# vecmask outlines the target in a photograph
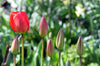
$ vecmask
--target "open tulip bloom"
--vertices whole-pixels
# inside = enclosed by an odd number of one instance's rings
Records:
[[[11,27],[14,31],[18,33],[22,33],[22,66],[24,66],[24,38],[23,33],[27,32],[29,29],[29,22],[27,14],[23,11],[15,11],[17,12],[12,12],[10,15],[10,22],[9,23]]]
[[[27,16],[25,12],[23,11],[18,11],[16,12],[12,12],[10,15],[10,22],[9,23],[11,27],[15,32],[19,33],[23,33],[28,31],[29,29],[29,21]]]

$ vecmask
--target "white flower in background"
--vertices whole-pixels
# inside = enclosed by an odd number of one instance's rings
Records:
[[[17,8],[17,5],[14,0],[7,0],[11,5],[12,8]]]
[[[51,26],[52,30],[54,27],[54,23],[55,22],[51,21]]]
[[[97,20],[94,20],[95,25],[97,22]]]
[[[52,0],[49,0],[50,3],[52,3]]]
[[[8,17],[10,16],[4,13],[2,13],[2,15],[7,22],[9,22],[10,17]]]
[[[59,21],[59,25],[61,26],[62,25],[62,21]]]
[[[52,36],[52,32],[49,32],[49,38],[53,37]]]
[[[100,30],[98,30],[98,35],[100,39]]]
[[[3,10],[3,8],[0,8],[0,16],[2,14]]]
[[[63,28],[66,28],[67,26],[65,22],[63,25]]]
[[[31,19],[30,24],[31,22],[30,26],[33,27],[39,25],[40,17],[38,13],[37,12],[33,12],[35,13],[32,13]],[[37,19],[37,17],[38,17],[38,18]]]
[[[7,27],[6,26],[2,26],[2,29],[6,31],[7,31]]]
[[[68,41],[67,40],[67,38],[64,38],[64,42]]]
[[[20,60],[20,55],[16,55],[16,62],[18,63]]]
[[[80,17],[81,14],[82,18],[85,18],[85,12],[84,14],[85,9],[83,7],[82,9],[82,4],[78,3],[80,4],[77,4],[75,13],[77,17]]]
[[[45,58],[48,60],[46,61],[50,61],[50,57]]]

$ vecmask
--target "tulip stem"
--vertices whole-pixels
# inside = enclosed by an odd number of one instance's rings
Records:
[[[43,56],[44,44],[44,36],[42,39],[42,45],[41,56],[41,66],[43,65]]]
[[[14,66],[16,66],[16,56],[14,54]]]
[[[24,37],[22,33],[22,66],[24,66]]]
[[[80,57],[80,66],[81,66],[81,55]]]
[[[51,66],[52,66],[52,56],[51,58]]]
[[[60,62],[61,52],[59,49],[59,57],[58,66],[60,66]]]

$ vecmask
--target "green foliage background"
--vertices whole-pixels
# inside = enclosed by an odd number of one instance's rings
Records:
[[[46,49],[47,41],[50,39],[52,39],[53,45],[55,48],[55,53],[53,57],[53,66],[57,66],[58,60],[58,51],[55,45],[56,39],[57,34],[60,28],[62,28],[64,32],[64,37],[65,35],[64,41],[65,43],[64,48],[61,54],[61,66],[66,66],[67,62],[67,60],[69,60],[71,64],[71,66],[79,66],[79,57],[76,52],[76,43],[78,39],[79,36],[82,36],[83,42],[85,49],[84,53],[82,57],[82,66],[100,66],[100,0],[72,0],[72,5],[71,10],[72,8],[71,21],[71,37],[70,34],[70,25],[68,20],[69,18],[69,0],[21,0],[0,0],[0,66],[2,62],[5,55],[6,50],[6,46],[9,41],[11,47],[11,43],[14,37],[17,36],[19,37],[20,50],[19,51],[17,56],[16,54],[16,62],[17,66],[20,66],[21,64],[21,35],[17,33],[14,32],[11,28],[9,24],[10,18],[10,13],[14,11],[21,10],[26,12],[28,16],[30,24],[30,28],[28,32],[24,34],[25,40],[25,45],[24,43],[25,49],[25,66],[40,66],[41,48],[41,43],[42,45],[41,38],[39,35],[39,24],[42,16],[45,16],[46,19],[48,24],[49,30],[49,31],[45,39],[44,60],[43,58],[44,65],[42,66],[50,66],[50,57],[48,57],[46,53]],[[13,66],[13,55],[10,53],[7,63],[8,66]],[[5,4],[3,3],[8,2]]]

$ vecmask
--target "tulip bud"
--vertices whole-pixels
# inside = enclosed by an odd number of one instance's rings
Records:
[[[51,40],[52,39],[48,40],[47,46],[46,50],[47,48],[47,55],[51,57],[54,55],[54,48]]]
[[[84,50],[84,48],[81,36],[79,36],[79,38],[77,42],[77,51],[78,55],[82,56],[81,55],[83,54]]]
[[[44,36],[47,35],[48,31],[48,26],[44,16],[41,18],[41,19],[39,27],[39,34],[40,36]]]
[[[17,36],[13,39],[11,47],[11,53],[16,54],[18,53],[19,46],[18,41],[18,37]]]
[[[56,41],[56,47],[60,50],[62,50],[64,46],[64,34],[62,29],[60,29],[57,36]]]

